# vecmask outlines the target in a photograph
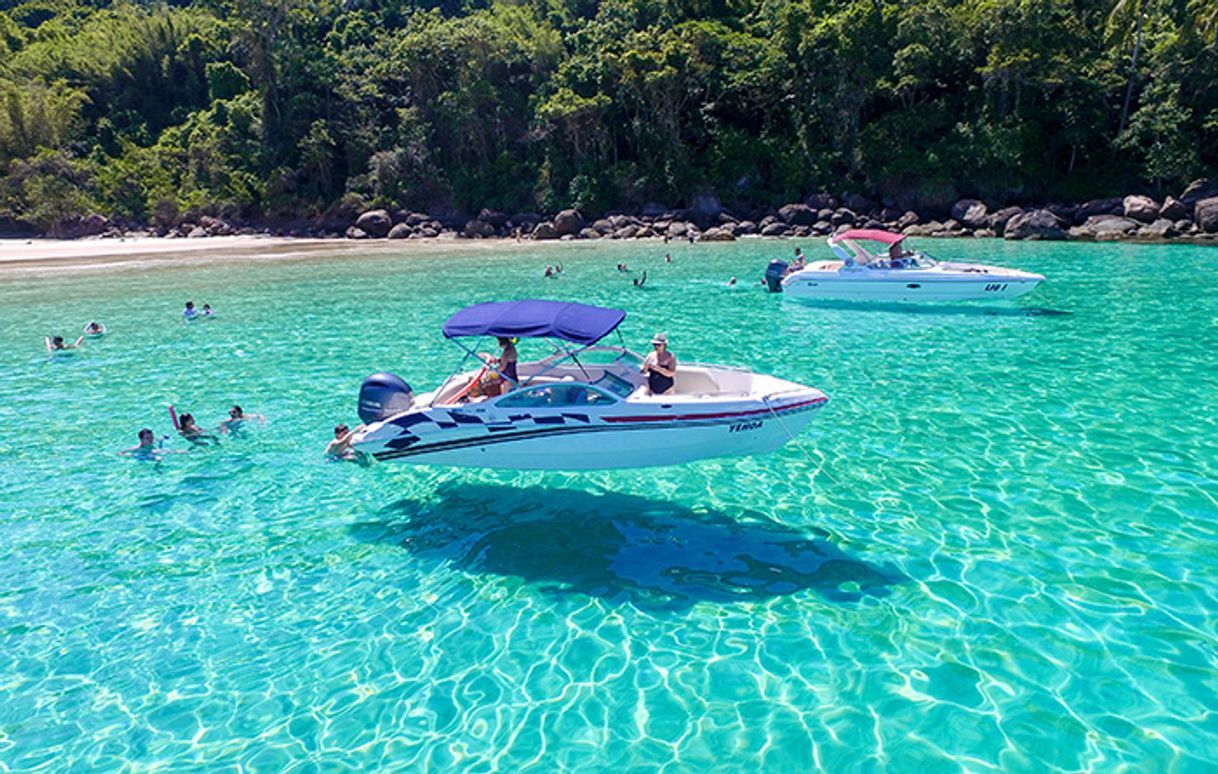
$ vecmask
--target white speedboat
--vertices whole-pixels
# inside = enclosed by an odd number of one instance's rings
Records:
[[[777,278],[780,267],[772,263],[766,274],[771,290],[779,290],[795,297],[823,300],[904,302],[913,301],[967,301],[1012,299],[1032,291],[1045,279],[1042,275],[1001,267],[977,264],[942,262],[923,252],[911,252],[903,247],[904,236],[880,230],[852,229],[830,238],[829,245],[838,260],[817,261]]]
[[[407,384],[393,374],[377,374],[364,381],[360,396],[360,416],[368,425],[352,437],[352,448],[381,460],[468,467],[555,470],[630,468],[679,464],[707,458],[768,453],[781,447],[808,424],[828,398],[815,388],[729,366],[678,363],[674,394],[652,395],[640,370],[643,358],[623,347],[597,344],[620,325],[626,312],[574,303],[530,300],[479,304],[460,311],[448,320],[442,331],[467,353],[455,372],[436,390],[414,396]],[[534,362],[519,362],[515,381],[465,343],[467,337],[542,338],[556,346],[552,355]],[[463,370],[472,357],[480,367]],[[493,397],[472,397],[483,391],[495,393]],[[488,373],[498,376],[486,390]],[[510,390],[498,395],[501,380]]]

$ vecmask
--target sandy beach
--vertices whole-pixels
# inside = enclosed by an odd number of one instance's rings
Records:
[[[0,240],[0,271],[18,270],[59,271],[104,267],[112,268],[137,262],[141,265],[188,262],[194,260],[243,260],[290,256],[323,250],[340,251],[352,245],[342,240],[307,239],[263,236],[221,236],[200,240],[136,237],[117,239],[58,240],[46,239]]]

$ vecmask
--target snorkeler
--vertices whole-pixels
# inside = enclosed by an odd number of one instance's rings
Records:
[[[266,419],[263,415],[257,414],[246,414],[239,405],[232,405],[229,410],[229,415],[227,419],[221,421],[219,424],[221,434],[238,430],[243,426],[246,421],[256,420],[260,423],[265,423]]]

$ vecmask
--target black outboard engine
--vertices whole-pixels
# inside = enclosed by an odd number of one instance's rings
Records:
[[[765,272],[765,280],[768,292],[778,293],[782,291],[781,282],[788,268],[788,263],[778,259],[774,259],[768,265]]]
[[[365,379],[360,389],[358,411],[361,420],[366,423],[380,420],[407,410],[412,406],[414,397],[411,387],[399,377],[390,373],[377,373]]]

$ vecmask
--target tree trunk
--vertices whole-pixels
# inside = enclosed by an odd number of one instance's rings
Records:
[[[1143,1],[1139,0],[1136,23],[1135,44],[1131,60],[1130,73],[1120,118],[1117,136],[1119,137],[1123,132],[1126,124],[1137,72],[1137,66],[1142,38],[1143,8]]]

